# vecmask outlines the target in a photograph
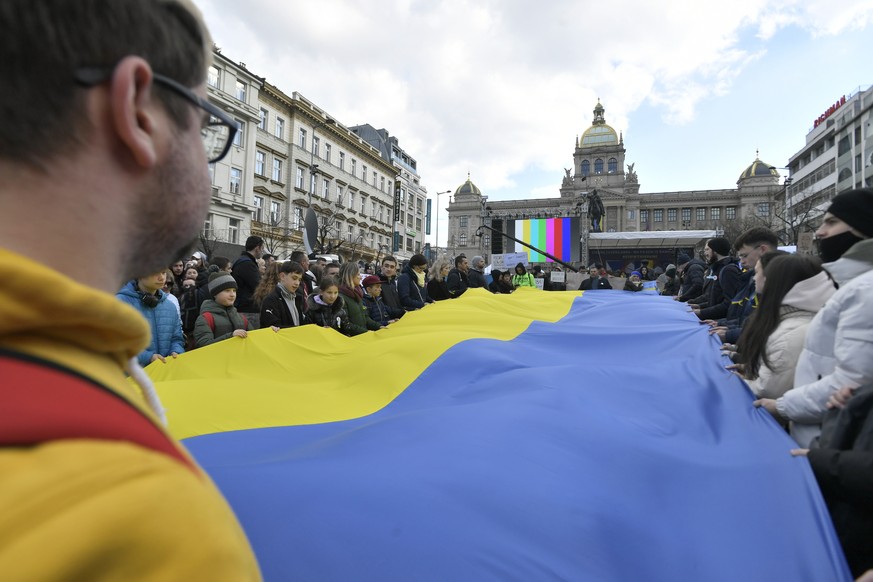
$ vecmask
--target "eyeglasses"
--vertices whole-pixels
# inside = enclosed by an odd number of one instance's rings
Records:
[[[738,256],[740,259],[744,259],[748,257],[750,253],[738,253]],[[751,248],[753,248],[753,250],[757,249],[761,246],[760,244],[755,246]]]
[[[154,73],[153,77],[154,81],[164,86],[208,113],[210,117],[201,129],[201,136],[208,163],[215,163],[226,156],[236,134],[240,129],[239,123],[220,109],[205,99],[201,98],[188,88],[170,78]],[[85,87],[94,87],[108,80],[114,69],[87,67],[75,70],[74,77],[76,82]]]

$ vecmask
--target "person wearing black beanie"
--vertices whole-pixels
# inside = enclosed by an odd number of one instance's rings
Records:
[[[689,301],[693,310],[701,320],[724,318],[733,298],[742,286],[740,271],[736,260],[730,256],[731,242],[725,237],[715,237],[707,241],[704,250],[709,266],[702,296],[696,300]]]
[[[731,243],[726,237],[716,237],[708,240],[706,247],[707,246],[718,255],[718,258],[711,259],[711,263],[723,258],[729,256],[731,251]]]
[[[873,189],[866,188],[844,192],[836,196],[832,201],[824,217],[822,225],[816,232],[816,237],[820,255],[823,262],[831,263],[837,260],[858,242],[865,239],[873,237]]]

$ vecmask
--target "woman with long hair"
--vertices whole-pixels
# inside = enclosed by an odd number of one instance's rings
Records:
[[[429,279],[426,285],[428,296],[435,301],[450,299],[451,297],[448,290],[446,279],[450,270],[450,265],[448,259],[444,258],[440,258],[435,262],[428,275]]]
[[[819,260],[810,256],[785,254],[775,251],[762,254],[755,269],[755,278],[758,306],[745,325],[736,347],[744,362],[744,375],[754,393],[760,398],[776,399],[793,387],[795,367],[803,347],[808,325],[816,314],[835,291],[833,283],[822,268]]]
[[[280,262],[274,261],[263,275],[257,287],[252,295],[253,301],[259,312],[265,298],[273,292],[280,281],[279,272]]]
[[[369,330],[375,331],[384,327],[369,317],[363,302],[363,290],[361,286],[361,278],[357,263],[353,262],[345,262],[340,269],[340,279],[339,292],[345,303],[345,307],[348,314],[350,335],[357,335],[365,333]]]

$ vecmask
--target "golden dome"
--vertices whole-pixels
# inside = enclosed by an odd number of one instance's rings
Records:
[[[579,144],[579,148],[589,148],[602,146],[619,145],[619,139],[615,130],[605,122],[604,109],[598,98],[598,101],[593,111],[594,115],[592,125],[583,134]]]

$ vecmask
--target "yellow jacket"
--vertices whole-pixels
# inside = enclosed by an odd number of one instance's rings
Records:
[[[174,580],[260,580],[258,568],[248,541],[228,505],[205,474],[195,472],[165,454],[121,441],[69,439],[50,441],[34,447],[0,446],[0,576],[5,580],[47,581]],[[148,326],[135,310],[106,293],[82,285],[25,257],[0,248],[0,348],[65,366],[110,388],[151,420],[159,424],[137,389],[124,377],[126,363],[144,348],[148,340]]]

